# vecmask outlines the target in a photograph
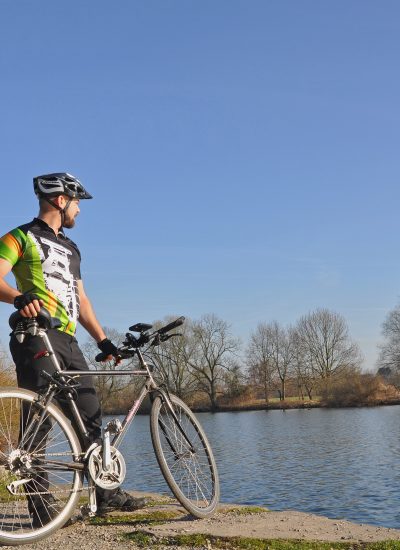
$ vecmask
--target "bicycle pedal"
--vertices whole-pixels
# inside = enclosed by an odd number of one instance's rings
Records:
[[[80,508],[80,512],[83,518],[93,517],[96,516],[97,506],[95,505],[91,505],[85,504],[87,505],[82,505]]]

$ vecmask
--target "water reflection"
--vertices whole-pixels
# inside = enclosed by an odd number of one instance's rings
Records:
[[[322,514],[332,518],[344,518],[355,521],[400,528],[399,496],[400,480],[397,464],[400,448],[398,433],[399,406],[375,408],[326,410],[321,409],[286,411],[260,411],[236,413],[200,414],[198,416],[208,435],[215,453],[221,480],[221,501],[264,505],[275,510],[291,509]],[[158,468],[151,443],[148,417],[137,417],[121,448],[128,463],[126,487],[133,489],[169,492]]]

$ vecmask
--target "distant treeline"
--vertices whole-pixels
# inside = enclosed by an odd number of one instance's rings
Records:
[[[208,314],[197,320],[187,319],[179,329],[180,336],[169,340],[157,347],[151,347],[146,352],[146,359],[155,365],[154,376],[165,384],[171,392],[179,396],[195,408],[205,410],[240,408],[314,405],[343,406],[392,402],[399,399],[400,376],[400,305],[389,313],[383,327],[385,342],[381,347],[378,372],[372,375],[361,372],[362,357],[358,346],[350,337],[346,321],[341,315],[326,309],[318,309],[303,316],[292,326],[283,326],[276,321],[260,322],[245,343],[234,336],[228,323],[214,314]],[[105,413],[125,412],[144,380],[132,377],[102,376],[94,379]],[[113,363],[98,363],[94,360],[99,348],[91,339],[81,347],[88,363],[94,369],[114,369]],[[7,354],[0,351],[0,385],[15,385],[15,376]],[[105,328],[108,337],[119,346],[124,340],[124,335],[113,329]],[[171,317],[156,323],[155,328],[171,321]]]
[[[361,373],[362,356],[356,343],[351,339],[346,322],[342,316],[326,309],[318,309],[300,318],[295,325],[286,327],[275,321],[259,324],[251,334],[248,342],[244,343],[234,336],[228,323],[214,314],[205,315],[198,320],[187,319],[184,325],[179,328],[180,337],[171,339],[159,346],[147,350],[147,359],[156,366],[154,376],[166,384],[169,390],[196,408],[212,410],[268,405],[276,406],[276,400],[294,407],[296,402],[321,403],[331,406],[342,406],[391,401],[398,398],[397,390],[379,376]],[[142,381],[135,378],[116,377],[98,377],[96,384],[106,412],[125,412]],[[83,347],[87,362],[95,368],[112,368],[112,364],[100,365],[93,360],[98,351],[94,341],[89,341]],[[114,329],[105,329],[110,338],[119,345],[125,337]],[[155,326],[164,324],[173,318],[167,318]]]

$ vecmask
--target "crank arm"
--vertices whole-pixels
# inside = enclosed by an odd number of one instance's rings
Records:
[[[16,496],[18,496],[18,492],[17,491],[20,486],[31,481],[31,479],[29,478],[11,482],[10,484],[6,486],[8,491],[13,495]]]

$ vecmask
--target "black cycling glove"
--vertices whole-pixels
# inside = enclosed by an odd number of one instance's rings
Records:
[[[14,300],[14,307],[18,310],[20,310],[31,303],[35,300],[40,300],[40,299],[36,294],[27,292],[27,293],[16,296]]]
[[[105,338],[105,339],[98,343],[97,345],[100,350],[106,355],[112,355],[115,357],[119,356],[118,355],[118,350],[116,346],[107,338]]]

